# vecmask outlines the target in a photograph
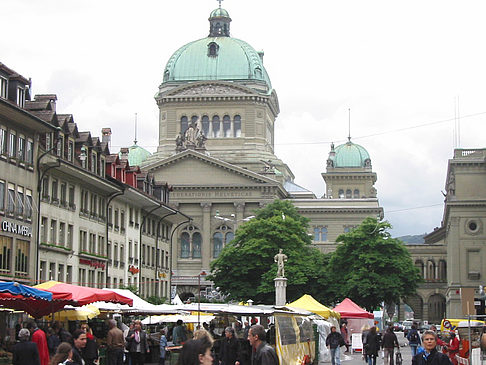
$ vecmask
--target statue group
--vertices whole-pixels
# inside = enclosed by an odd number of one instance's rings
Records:
[[[176,150],[179,152],[188,149],[205,149],[205,142],[207,139],[203,132],[202,127],[200,120],[199,119],[196,123],[192,122],[184,133],[185,134],[180,133],[176,138]]]

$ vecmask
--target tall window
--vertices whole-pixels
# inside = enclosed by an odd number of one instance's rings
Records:
[[[360,194],[358,189],[355,189],[354,192],[354,197],[355,199],[360,198]]]
[[[64,145],[64,137],[61,135],[59,135],[57,143],[57,156],[62,158],[63,157]]]
[[[26,241],[17,239],[16,242],[15,265],[15,271],[17,272],[24,273],[24,274],[28,272],[28,267],[29,245],[29,241]]]
[[[53,179],[52,181],[51,188],[51,195],[52,201],[57,202],[58,200],[58,181],[57,179]]]
[[[11,130],[10,132],[9,147],[9,156],[14,158],[17,154],[17,138],[15,133],[16,132]]]
[[[234,234],[229,226],[225,225],[222,225],[218,227],[216,231],[213,235],[213,257],[215,258],[219,257],[220,254],[224,246],[225,246],[234,239]]]
[[[344,192],[344,190],[343,189],[339,189],[339,191],[338,195],[340,199],[341,199],[345,197]]]
[[[202,257],[202,236],[198,228],[192,225],[188,225],[183,231],[181,235],[181,245],[180,258],[194,258],[198,259]]]
[[[30,220],[31,218],[32,220],[33,209],[33,205],[32,190],[28,189],[26,189],[26,193],[25,208],[26,218]]]
[[[11,255],[12,243],[13,239],[10,237],[0,236],[0,272],[5,273],[6,273],[10,272],[11,268]]]
[[[57,220],[51,220],[50,227],[50,243],[55,244],[57,243]]]
[[[17,186],[17,214],[19,217],[23,217],[24,213],[24,188],[20,186]]]
[[[70,208],[74,208],[75,191],[75,187],[72,185],[70,185],[69,188],[69,206]]]
[[[317,226],[319,227],[314,227],[314,241],[319,242],[323,242],[327,241],[327,234],[328,232],[327,227]]]
[[[0,77],[0,97],[6,99],[8,95],[8,81],[6,78],[2,77]]]
[[[48,234],[47,236],[48,230],[48,226],[47,228],[48,222],[48,218],[46,217],[42,217],[41,220],[41,225],[40,229],[41,233],[40,232],[41,238],[41,242],[46,243],[48,242]]]
[[[23,108],[25,103],[25,89],[18,87],[17,90],[17,104],[18,106]]]
[[[241,137],[241,116],[239,115],[235,115],[234,118],[234,124],[233,129],[234,133],[234,137]]]
[[[0,210],[2,213],[5,209],[5,199],[6,185],[5,181],[1,180],[0,181]]]
[[[73,161],[74,149],[74,142],[70,140],[68,142],[68,157],[67,155],[68,161],[72,162]]]
[[[8,146],[8,136],[6,127],[0,126],[0,154],[5,155],[7,154]]]
[[[18,140],[18,159],[21,161],[25,161],[26,157],[26,141],[25,136],[21,135],[19,135]]]
[[[10,183],[8,185],[8,190],[7,209],[7,213],[12,215],[14,214],[15,204],[15,185]]]
[[[212,129],[213,133],[212,137],[216,138],[220,137],[220,119],[218,115],[214,115],[212,119]]]
[[[66,223],[62,222],[60,222],[59,225],[59,234],[58,243],[63,246],[65,245],[66,233]]]
[[[73,245],[74,226],[70,224],[68,225],[67,234],[67,247],[71,249],[72,249]]]
[[[186,116],[182,116],[184,117],[181,117],[181,132],[183,136],[188,128],[188,118]]]
[[[347,189],[346,192],[346,197],[347,199],[352,198],[352,196],[351,189]]]
[[[63,206],[66,206],[67,204],[66,196],[67,192],[67,186],[66,182],[62,182],[60,186],[60,201]]]
[[[230,115],[224,115],[223,120],[223,133],[224,137],[231,137],[231,120],[229,116]]]
[[[209,135],[209,130],[210,126],[209,117],[206,115],[205,114],[202,118],[202,129],[204,136],[208,137]]]
[[[26,156],[26,162],[30,164],[33,164],[34,156],[33,158],[34,150],[34,144],[33,140],[29,138],[28,140],[27,138]]]

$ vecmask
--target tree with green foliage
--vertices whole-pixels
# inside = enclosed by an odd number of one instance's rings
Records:
[[[381,222],[375,218],[367,217],[361,225],[349,232],[341,235],[337,239],[338,245],[336,250],[332,254],[328,268],[328,273],[335,301],[338,301],[348,297],[370,311],[376,309],[383,301],[387,304],[398,303],[400,299],[415,293],[416,289],[422,280],[418,270],[414,265],[409,252],[400,240],[392,238],[388,230],[392,227],[387,221]]]
[[[308,234],[308,219],[300,215],[290,201],[277,200],[256,212],[256,217],[243,224],[237,229],[235,237],[221,252],[220,256],[211,263],[211,274],[209,278],[223,293],[228,295],[230,299],[243,300],[251,299],[258,303],[274,304],[275,296],[274,278],[277,272],[277,264],[273,261],[280,248],[289,257],[285,266],[285,273],[288,280],[287,287],[287,300],[292,301],[306,293],[315,296],[319,299],[325,291],[320,279],[325,275],[326,257],[311,245],[311,239]]]

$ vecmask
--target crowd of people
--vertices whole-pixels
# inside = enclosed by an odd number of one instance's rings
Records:
[[[271,331],[267,331],[260,325],[250,326],[247,322],[244,329],[240,328],[243,338],[239,338],[234,328],[226,327],[221,338],[214,333],[214,329],[206,325],[192,333],[187,330],[181,320],[174,327],[161,329],[157,340],[159,344],[159,365],[165,365],[168,344],[180,350],[178,365],[278,365],[279,361],[274,348],[267,343],[267,339]],[[18,340],[13,349],[13,365],[99,365],[99,355],[98,342],[88,324],[83,323],[69,333],[59,322],[52,322],[46,330],[38,328],[35,321],[30,321],[18,331]],[[105,365],[144,365],[146,355],[150,353],[149,339],[153,344],[153,339],[142,328],[141,320],[134,320],[125,331],[121,330],[114,319],[109,319],[107,323],[108,329],[105,340],[106,346],[106,352]]]
[[[456,355],[459,351],[459,341],[453,332],[450,333],[450,339],[447,343],[438,338],[436,326],[432,326],[430,330],[425,331],[421,337],[416,325],[412,325],[406,336],[412,353],[412,365],[457,365]],[[384,365],[395,365],[395,348],[399,351],[400,345],[392,326],[388,327],[382,335],[376,327],[365,326],[362,328],[363,360],[369,365],[376,365],[376,361],[379,356],[379,350],[383,351],[382,355],[384,360]],[[344,324],[339,333],[333,325],[326,339],[326,345],[330,351],[332,365],[340,365],[340,355],[342,346],[346,346],[346,352],[349,352],[349,340],[347,328]]]

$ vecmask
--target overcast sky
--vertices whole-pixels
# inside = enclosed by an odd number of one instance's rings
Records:
[[[331,142],[343,143],[348,135],[348,108],[351,109],[351,139],[368,150],[378,179],[376,186],[380,203],[385,208],[385,217],[394,225],[393,236],[429,232],[441,223],[447,160],[453,156],[456,101],[459,97],[460,131],[460,146],[464,148],[485,148],[486,92],[485,1],[416,0],[398,1],[382,0],[310,0],[306,2],[247,0],[225,0],[222,5],[231,14],[231,35],[246,41],[257,50],[265,50],[264,63],[279,98],[281,111],[276,124],[276,154],[293,169],[297,183],[311,190],[319,197],[326,191],[322,178]],[[58,95],[58,112],[73,114],[80,130],[89,130],[98,137],[102,127],[112,127],[112,152],[132,144],[134,137],[134,114],[138,113],[138,143],[153,152],[157,146],[158,109],[153,98],[161,81],[164,67],[171,54],[185,43],[208,36],[208,15],[219,4],[213,0],[164,1],[160,0],[127,1],[113,0],[1,0],[2,26],[0,61],[24,76],[33,78],[33,93],[54,93]]]

